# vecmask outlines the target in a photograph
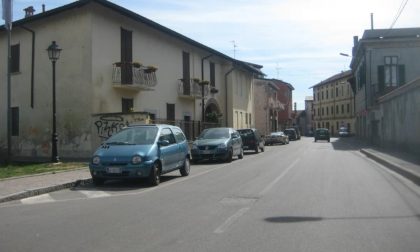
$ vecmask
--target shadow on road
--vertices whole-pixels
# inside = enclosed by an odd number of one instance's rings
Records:
[[[334,149],[334,150],[349,151],[355,151],[359,150],[368,146],[367,144],[361,141],[354,137],[348,137],[344,138],[331,138],[331,143]]]
[[[298,216],[284,216],[270,217],[263,219],[267,222],[276,223],[287,223],[310,222],[318,221],[339,220],[377,220],[406,219],[415,219],[420,220],[420,215],[403,215],[401,216],[366,216],[344,217],[320,217]]]

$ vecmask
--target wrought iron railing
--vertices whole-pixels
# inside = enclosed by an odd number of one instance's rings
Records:
[[[121,86],[130,85],[135,88],[144,89],[151,89],[157,85],[156,72],[157,68],[151,67],[145,67],[138,63],[128,62],[118,62],[113,64],[112,80],[114,84],[121,85]]]
[[[200,98],[208,96],[209,92],[209,86],[207,82],[200,81],[195,79],[189,79],[185,80],[183,79],[179,79],[178,82],[178,95],[182,97]]]

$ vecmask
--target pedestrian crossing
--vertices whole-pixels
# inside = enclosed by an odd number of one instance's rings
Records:
[[[65,191],[55,192],[43,194],[31,197],[26,198],[19,200],[19,203],[26,205],[30,205],[37,204],[54,202],[79,199],[84,199],[103,198],[112,196],[113,195],[105,191],[87,190],[75,190],[73,191],[67,190]]]

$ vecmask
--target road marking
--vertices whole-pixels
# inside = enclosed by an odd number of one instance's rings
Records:
[[[101,191],[91,191],[83,190],[79,190],[77,191],[85,195],[86,197],[91,198],[96,198],[107,197],[111,196],[111,194]]]
[[[272,187],[282,179],[294,166],[298,163],[300,159],[297,159],[291,164],[275,179],[262,190],[259,194],[261,196],[265,195],[268,191],[272,189]]]
[[[36,204],[43,203],[52,202],[56,201],[49,195],[51,194],[44,194],[40,195],[28,198],[22,199],[19,201],[23,204]]]
[[[219,234],[223,233],[238,219],[250,209],[250,207],[244,207],[246,208],[242,208],[236,212],[236,213],[231,216],[221,225],[216,229],[215,228],[214,233]]]

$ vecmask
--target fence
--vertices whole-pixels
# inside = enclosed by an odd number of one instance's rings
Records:
[[[221,123],[213,123],[198,121],[175,120],[159,119],[154,119],[150,121],[152,122],[150,123],[162,124],[168,124],[180,127],[182,129],[186,136],[189,141],[193,141],[204,129],[216,127],[221,127]]]

